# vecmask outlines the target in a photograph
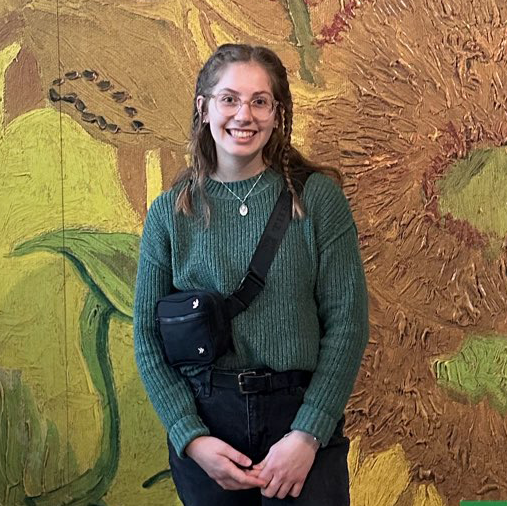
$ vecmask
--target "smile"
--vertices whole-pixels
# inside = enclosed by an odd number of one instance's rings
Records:
[[[232,129],[228,129],[226,130],[232,137],[237,138],[249,138],[253,136],[257,132],[252,131],[248,131]]]

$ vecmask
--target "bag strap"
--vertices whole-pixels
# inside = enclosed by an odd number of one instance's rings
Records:
[[[285,184],[281,192],[274,209],[253,255],[247,271],[238,287],[225,301],[228,312],[231,319],[248,307],[256,296],[261,292],[265,285],[265,279],[287,229],[292,217],[292,195]],[[302,189],[310,173],[305,171],[294,177]]]

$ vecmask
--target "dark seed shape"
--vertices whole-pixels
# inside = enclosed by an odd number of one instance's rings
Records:
[[[54,88],[50,88],[49,91],[49,97],[52,102],[56,102],[60,100],[61,100],[61,98],[59,94]]]
[[[129,96],[127,92],[123,91],[113,92],[112,95],[113,99],[117,102],[120,103],[124,102]]]
[[[107,131],[112,132],[110,133],[115,133],[119,132],[120,129],[118,125],[114,124],[107,124]]]
[[[83,121],[87,122],[92,123],[96,121],[96,115],[92,113],[87,112],[83,112],[81,118],[82,116]]]
[[[98,116],[97,119],[97,123],[100,129],[103,130],[106,128],[107,124],[107,123],[104,117],[102,116]]]
[[[124,109],[128,116],[130,117],[134,117],[137,113],[137,109],[136,109],[133,107],[125,106]]]
[[[86,108],[86,106],[82,100],[78,99],[76,99],[75,103],[75,107],[78,111],[83,112]]]
[[[144,123],[138,120],[133,120],[131,124],[134,130],[138,131],[144,127]]]
[[[77,98],[77,94],[72,92],[73,93],[69,93],[62,96],[62,100],[69,103],[75,103]]]
[[[56,78],[52,83],[53,86],[62,86],[60,85],[64,84],[65,80],[64,78]]]
[[[110,81],[103,80],[99,82],[98,81],[97,85],[101,91],[106,91],[110,89],[111,89],[112,86]]]
[[[92,70],[84,70],[82,73],[82,75],[85,80],[92,81],[98,78],[98,74],[96,71]]]
[[[74,80],[80,78],[81,76],[81,74],[79,72],[75,71],[70,71],[72,72],[67,72],[65,75],[66,78],[70,80]]]

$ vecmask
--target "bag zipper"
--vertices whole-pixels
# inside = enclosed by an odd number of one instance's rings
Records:
[[[168,317],[161,317],[157,318],[157,322],[158,321],[162,324],[169,324],[192,320],[196,319],[207,314],[204,312],[199,312],[197,313],[193,313],[186,315],[182,316]]]

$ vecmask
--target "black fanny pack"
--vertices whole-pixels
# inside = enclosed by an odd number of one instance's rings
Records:
[[[176,292],[159,299],[156,306],[156,321],[163,343],[166,360],[171,366],[194,365],[209,365],[233,347],[231,320],[242,311],[244,311],[265,286],[265,278],[282,240],[292,216],[292,196],[285,187],[281,193],[255,251],[246,274],[237,289],[229,297],[223,297],[219,292],[196,290]],[[300,181],[305,184],[301,177]]]
[[[182,291],[164,297],[157,302],[157,321],[163,341],[166,358],[171,365],[206,364],[212,363],[217,357],[225,353],[232,343],[231,324],[224,297],[219,292],[201,291]]]

